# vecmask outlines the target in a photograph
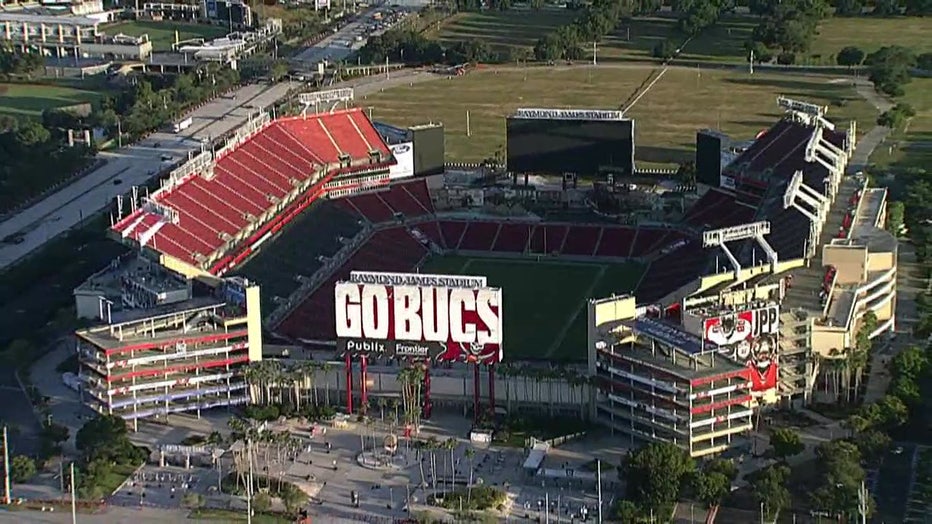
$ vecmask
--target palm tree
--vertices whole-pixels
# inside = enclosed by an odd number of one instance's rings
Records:
[[[384,397],[379,397],[376,399],[376,403],[380,411],[380,419],[382,423],[384,423],[385,413],[385,409],[387,405],[387,399]]]
[[[444,441],[444,448],[450,451],[451,477],[451,489],[455,488],[456,469],[455,458],[455,451],[457,448],[457,442],[455,438],[449,438]]]
[[[429,459],[430,463],[433,491],[436,492],[436,485],[437,481],[436,474],[436,459],[435,452],[439,447],[439,443],[436,437],[432,436],[426,441],[426,449],[430,454]]]
[[[499,364],[496,369],[497,375],[504,381],[505,390],[506,410],[510,412],[511,410],[511,386],[512,366],[505,364]]]
[[[469,474],[467,486],[467,503],[471,498],[471,490],[473,482],[474,467],[473,462],[474,457],[476,453],[474,449],[470,446],[466,448],[464,453],[468,461],[469,470]]]
[[[424,369],[422,364],[416,363],[410,367],[404,368],[400,368],[398,374],[398,380],[402,387],[402,400],[404,409],[405,423],[407,426],[412,427],[415,432],[419,432],[420,427],[421,405],[421,390],[423,385],[424,375]]]
[[[328,383],[325,388],[326,396],[326,402],[327,406],[331,406],[330,393],[331,387],[330,387],[328,375],[332,368],[333,367],[329,361],[324,361],[321,366],[323,376],[328,377]],[[336,388],[338,382],[334,380],[334,388]]]

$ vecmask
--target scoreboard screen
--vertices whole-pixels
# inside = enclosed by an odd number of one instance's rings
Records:
[[[507,169],[513,173],[530,173],[551,174],[574,173],[582,175],[592,175],[609,172],[622,175],[634,174],[634,121],[630,119],[591,118],[591,114],[614,113],[618,112],[539,110],[533,117],[519,116],[509,117],[506,122],[507,134]]]

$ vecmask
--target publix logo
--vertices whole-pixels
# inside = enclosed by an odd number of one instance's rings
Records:
[[[392,152],[397,155],[408,153],[411,149],[411,144],[399,144],[401,145],[396,145],[392,147]]]

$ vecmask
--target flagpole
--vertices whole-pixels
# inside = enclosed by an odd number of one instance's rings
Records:
[[[597,459],[597,483],[598,505],[598,523],[602,524],[602,497],[601,474],[601,461]]]

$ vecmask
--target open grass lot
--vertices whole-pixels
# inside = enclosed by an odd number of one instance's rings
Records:
[[[635,263],[612,264],[582,263],[553,260],[482,258],[444,256],[430,258],[421,270],[426,273],[461,274],[487,276],[490,285],[503,288],[504,320],[504,351],[508,359],[521,360],[525,359],[584,360],[586,356],[586,317],[585,305],[586,299],[631,291],[641,277],[644,267]]]
[[[572,23],[579,12],[568,10],[546,9],[540,11],[524,10],[472,12],[456,14],[444,21],[439,27],[428,30],[424,35],[443,42],[479,40],[487,43],[494,48],[513,47],[533,47],[538,39],[554,32],[557,28]]]
[[[916,78],[906,86],[906,94],[897,102],[904,102],[909,104],[916,110],[916,115],[904,129],[895,131],[874,153],[871,157],[871,163],[883,168],[899,169],[906,168],[921,168],[928,171],[932,170],[932,78]]]
[[[101,99],[104,94],[99,91],[95,91],[62,85],[12,84],[0,83],[0,114],[19,116],[40,116],[44,110],[88,102],[92,103]]]
[[[373,119],[400,125],[420,124],[428,121],[441,122],[445,125],[447,158],[452,161],[481,161],[505,146],[505,116],[519,107],[596,108],[615,109],[641,84],[652,69],[646,66],[592,66],[509,68],[482,70],[451,79],[443,78],[385,90],[358,102],[372,108]],[[702,128],[718,128],[736,138],[745,139],[772,125],[781,115],[775,97],[780,94],[830,106],[829,118],[842,125],[853,118],[865,132],[875,123],[877,113],[843,81],[833,77],[783,74],[748,74],[730,71],[672,68],[629,113],[636,121],[637,160],[643,164],[672,164],[693,158],[696,131]],[[467,136],[465,113],[469,110],[471,136]]]
[[[685,37],[676,30],[677,21],[674,17],[653,16],[649,17],[636,17],[620,24],[616,30],[605,39],[599,47],[598,58],[601,61],[653,60],[652,51],[659,42],[670,39],[679,44],[685,41]],[[720,22],[690,41],[685,47],[681,55],[682,60],[705,60],[715,62],[746,62],[744,47],[759,19],[752,16],[730,15],[722,18]]]
[[[857,46],[868,54],[884,46],[897,45],[911,48],[918,54],[932,51],[932,17],[896,17],[892,18],[864,17],[851,18],[841,17],[831,17],[821,23],[816,37],[810,51],[810,55],[820,55],[827,60],[835,55],[846,46]],[[834,58],[830,59],[834,64]]]
[[[137,21],[124,22],[103,26],[102,30],[109,35],[123,34],[133,36],[148,35],[155,51],[169,51],[175,40],[175,32],[176,30],[180,41],[198,38],[211,39],[228,34],[228,28],[223,26],[169,22]]]

